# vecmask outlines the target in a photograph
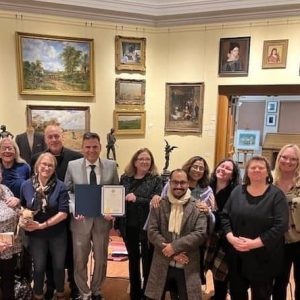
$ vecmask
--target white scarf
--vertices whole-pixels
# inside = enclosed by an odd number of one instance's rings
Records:
[[[173,196],[169,187],[167,194],[169,202],[171,203],[171,210],[168,229],[169,231],[178,235],[180,234],[181,226],[183,214],[183,205],[188,202],[191,196],[191,191],[188,189],[186,193],[179,199],[178,199]]]

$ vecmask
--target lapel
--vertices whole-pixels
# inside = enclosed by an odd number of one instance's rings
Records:
[[[194,209],[195,209],[193,205],[191,203],[191,197],[189,200],[183,209],[184,209],[184,211],[182,219],[181,228],[181,232],[182,232],[185,225],[189,217],[193,210]]]

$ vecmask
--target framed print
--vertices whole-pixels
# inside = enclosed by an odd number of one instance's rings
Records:
[[[116,70],[121,71],[138,71],[145,72],[146,68],[145,64],[145,60],[146,54],[145,56],[146,46],[146,38],[125,37],[121,36],[115,36],[115,66]]]
[[[102,215],[111,214],[109,215],[117,216],[121,216],[125,215],[125,190],[124,186],[120,185],[104,185],[102,186],[101,197],[101,211]]]
[[[236,149],[251,150],[259,150],[260,132],[261,131],[255,130],[237,130],[236,133],[236,138],[235,147]]]
[[[276,113],[277,111],[278,102],[276,101],[268,101],[267,104],[267,112],[270,113]]]
[[[262,67],[263,69],[278,68],[286,68],[287,54],[288,45],[288,41],[287,39],[285,40],[272,40],[264,41],[263,52]]]
[[[115,82],[115,103],[118,104],[123,105],[121,104],[128,105],[144,105],[145,101],[145,80],[137,80],[123,79],[117,78]]]
[[[166,93],[165,116],[165,132],[177,132],[198,133],[202,133],[203,104],[204,90],[204,83],[166,83]]]
[[[33,125],[33,126],[37,132],[43,132],[45,127],[49,124],[53,123],[58,124],[63,128],[64,132],[64,145],[69,148],[76,150],[80,150],[81,148],[82,138],[84,133],[90,130],[90,108],[86,106],[84,107],[77,107],[55,106],[42,106],[28,105],[26,110],[27,118],[27,127]]]
[[[114,111],[114,123],[115,133],[118,135],[144,135],[145,133],[145,111]]]
[[[236,38],[220,38],[219,59],[219,73],[218,71],[220,77],[231,76],[247,76],[248,74],[249,61],[250,43],[250,37],[240,37]]]
[[[267,114],[266,117],[266,126],[276,126],[276,114]]]
[[[93,52],[94,44],[93,39],[74,38],[16,32],[17,58],[17,62],[19,82],[19,93],[25,95],[43,95],[78,96],[94,96],[94,61]]]

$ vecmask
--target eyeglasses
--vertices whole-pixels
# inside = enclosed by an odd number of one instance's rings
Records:
[[[297,162],[298,160],[298,159],[294,157],[290,157],[283,155],[281,155],[280,158],[281,159],[284,161]]]
[[[150,162],[151,160],[151,158],[138,158],[135,160],[142,162]]]
[[[187,184],[189,182],[187,181],[181,181],[171,180],[170,183],[175,186],[179,186],[177,185],[183,186]]]
[[[205,167],[196,165],[192,165],[191,168],[192,169],[196,171],[202,171],[200,172],[205,171]]]
[[[10,146],[1,146],[0,151],[1,149],[1,153],[2,152],[8,151],[11,152],[15,151],[14,147]]]
[[[55,167],[54,164],[40,163],[40,165],[46,168],[47,166],[49,169],[53,169]]]

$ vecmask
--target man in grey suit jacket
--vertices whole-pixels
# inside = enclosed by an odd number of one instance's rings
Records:
[[[94,169],[96,176],[97,184],[118,184],[119,180],[115,161],[99,158],[101,147],[99,135],[95,133],[88,132],[83,135],[82,150],[84,158],[79,159],[69,162],[65,178],[65,182],[70,192],[71,201],[70,206],[70,210],[73,215],[71,222],[71,229],[73,237],[74,261],[74,277],[82,298],[84,300],[90,299],[95,300],[102,299],[101,290],[101,286],[106,276],[107,260],[107,256],[109,237],[109,231],[112,225],[112,217],[108,215],[93,218],[75,214],[75,203],[76,199],[74,193],[74,188],[75,184],[91,184],[90,177]],[[94,261],[94,267],[92,281],[90,287],[88,285],[87,267],[88,259],[91,249],[93,249]]]

